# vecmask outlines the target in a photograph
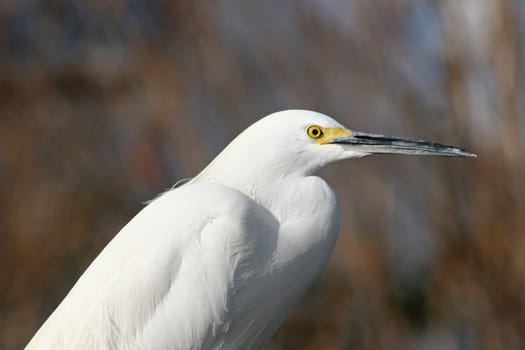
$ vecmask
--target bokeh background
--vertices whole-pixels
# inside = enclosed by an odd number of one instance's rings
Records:
[[[322,171],[339,195],[343,218],[341,236],[325,272],[273,339],[268,349],[525,349],[525,144],[524,87],[525,1],[518,0],[332,0],[278,1],[58,0],[5,0],[0,3],[0,349],[21,349],[105,244],[147,201],[176,181],[197,174],[236,134],[265,114],[288,108],[305,108],[324,112],[357,130],[428,139],[459,145],[478,153],[478,159],[452,159],[379,156],[333,165]]]

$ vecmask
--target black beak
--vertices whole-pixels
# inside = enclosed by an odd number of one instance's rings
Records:
[[[461,148],[423,140],[416,140],[359,132],[354,132],[349,136],[341,137],[333,139],[331,143],[348,145],[355,149],[366,153],[375,154],[400,154],[417,155],[436,156],[459,157],[477,157],[475,154]]]

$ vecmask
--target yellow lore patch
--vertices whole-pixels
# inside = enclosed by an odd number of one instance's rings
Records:
[[[317,141],[318,144],[328,144],[332,142],[335,138],[351,136],[352,135],[352,131],[348,129],[344,128],[322,128],[321,126],[322,133],[322,137],[318,138]]]

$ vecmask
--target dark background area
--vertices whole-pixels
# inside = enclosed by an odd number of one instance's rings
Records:
[[[272,340],[269,349],[525,349],[525,157],[524,76],[525,2],[518,0],[398,0],[216,1],[210,2],[127,0],[103,1],[13,0],[0,2],[0,348],[7,350],[22,348],[102,248],[147,201],[179,179],[194,176],[238,133],[262,116],[281,109],[306,108],[329,114],[355,130],[426,139],[462,146],[480,155],[477,159],[455,159],[379,156],[329,166],[322,173],[339,195],[343,219],[341,235],[333,255],[322,276]]]

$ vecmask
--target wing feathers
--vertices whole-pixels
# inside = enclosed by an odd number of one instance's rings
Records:
[[[254,267],[246,262],[256,260],[258,235],[263,231],[260,226],[266,224],[269,230],[275,229],[273,220],[266,220],[267,213],[245,195],[233,189],[221,185],[190,183],[166,193],[153,201],[125,226],[106,247],[86,271],[63,301],[31,341],[26,349],[78,349],[82,348],[115,349],[204,349],[220,347],[217,338],[228,331],[230,315],[234,307],[233,297],[246,280],[255,273]],[[259,228],[255,231],[250,229],[253,224]]]

